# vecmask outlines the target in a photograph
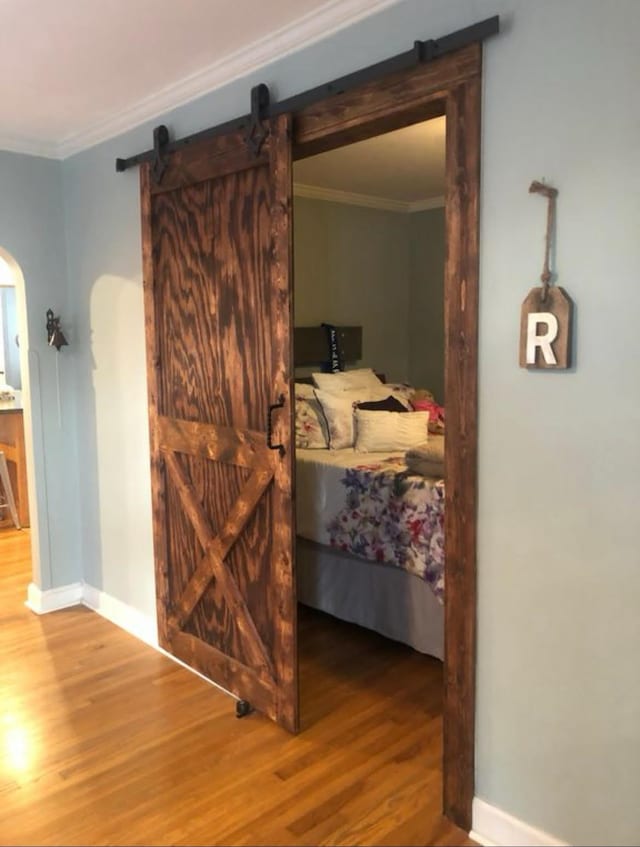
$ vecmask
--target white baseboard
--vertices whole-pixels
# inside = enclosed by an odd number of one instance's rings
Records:
[[[162,648],[158,643],[157,626],[156,619],[145,615],[136,609],[92,586],[84,583],[83,601],[84,605],[155,649],[175,662],[201,678],[208,683],[236,699],[233,694]]]
[[[84,605],[127,632],[160,652],[175,662],[235,699],[233,694],[163,649],[158,643],[157,626],[156,620],[101,590],[85,583],[80,582],[44,591],[31,582],[28,588],[28,598],[25,604],[37,614],[42,614],[76,605]]]
[[[102,591],[88,584],[84,584],[83,596],[82,600],[83,604],[103,617],[151,646],[158,649],[158,641],[156,620],[146,615],[133,607]]]
[[[26,605],[36,614],[43,614],[77,605],[84,605],[151,646],[158,648],[157,630],[156,621],[134,608],[96,588],[83,582],[78,582],[47,590],[43,590],[33,583],[29,584]]]
[[[472,807],[472,829],[468,837],[486,847],[531,847],[566,847],[566,842],[557,839],[545,832],[532,826],[475,796]]]
[[[36,614],[44,614],[72,606],[81,604],[83,595],[83,583],[77,582],[55,588],[43,590],[33,583],[28,585],[26,605]]]

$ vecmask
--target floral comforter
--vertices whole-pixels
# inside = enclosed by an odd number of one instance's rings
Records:
[[[442,603],[444,588],[444,483],[410,474],[401,455],[385,456],[357,453],[353,451],[297,450],[297,505],[298,533],[308,539],[334,547],[358,557],[399,567],[425,580]]]

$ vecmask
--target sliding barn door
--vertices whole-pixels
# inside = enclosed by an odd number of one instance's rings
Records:
[[[267,124],[270,133],[256,157],[240,132],[182,148],[171,155],[158,183],[152,165],[142,167],[141,186],[145,303],[151,444],[154,539],[160,643],[166,650],[293,732],[298,726],[295,585],[294,581],[290,372],[292,363],[291,232],[291,149],[289,116],[280,116]]]

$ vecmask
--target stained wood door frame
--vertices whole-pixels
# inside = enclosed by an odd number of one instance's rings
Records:
[[[481,83],[482,45],[478,42],[432,62],[337,95],[293,113],[294,160],[325,151],[445,114],[446,120],[445,394],[447,407],[445,531],[445,641],[443,731],[443,812],[460,827],[470,830],[474,782],[476,609],[477,439],[478,294]]]

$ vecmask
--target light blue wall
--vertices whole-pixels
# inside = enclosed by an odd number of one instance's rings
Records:
[[[640,312],[640,103],[636,91],[640,70],[636,36],[640,26],[640,4],[633,2],[526,2],[493,6],[511,10],[504,35],[487,49],[483,123],[481,225],[480,366],[479,632],[477,738],[478,794],[573,844],[632,844],[640,840],[640,734],[638,730],[640,617],[634,598],[640,596],[640,523],[637,519],[640,467],[639,316]],[[576,367],[569,373],[527,372],[518,368],[518,308],[529,287],[539,282],[546,210],[543,199],[527,193],[530,180],[544,178],[559,189],[556,264],[559,280],[576,302]]]
[[[142,302],[138,170],[116,175],[113,161],[120,144],[111,144],[64,162],[69,268],[77,328],[78,449],[81,485],[81,549],[85,581],[150,616],[155,616],[154,583],[151,532],[149,453],[143,306]],[[132,145],[144,146],[149,137],[140,132]]]
[[[73,311],[69,306],[62,197],[62,167],[60,162],[0,151],[0,249],[19,265],[24,278],[28,318],[29,348],[28,356],[33,424],[33,445],[36,469],[35,491],[29,495],[36,498],[39,532],[34,542],[39,550],[40,566],[35,580],[44,589],[77,581],[80,577],[77,468],[75,442],[76,423],[75,340]],[[49,307],[62,316],[62,325],[70,345],[59,354],[47,345],[46,312]]]
[[[638,749],[640,528],[636,515],[640,474],[640,401],[638,387],[640,288],[640,108],[638,104],[640,3],[629,0],[405,0],[386,11],[164,117],[174,134],[183,135],[248,110],[250,85],[265,80],[278,99],[411,47],[414,38],[436,36],[500,12],[504,31],[485,50],[481,215],[479,547],[478,559],[477,794],[486,801],[571,843],[636,844],[639,837],[640,753]],[[43,409],[51,409],[54,356],[41,342],[40,318],[51,301],[73,319],[73,353],[62,369],[67,409],[73,408],[69,378],[75,378],[83,558],[87,580],[148,615],[154,615],[137,174],[115,175],[113,160],[150,146],[151,124],[72,158],[63,165],[69,259],[69,299],[65,303],[58,174],[55,164],[1,155],[0,241],[22,265],[28,283],[34,344],[42,373]],[[559,188],[557,266],[561,282],[576,300],[577,366],[569,373],[528,373],[517,366],[520,302],[538,278],[542,258],[544,203],[527,190],[532,179],[545,178]],[[75,559],[74,524],[60,490],[61,472],[74,466],[70,421],[61,430],[46,411],[44,427],[48,461],[49,511],[59,575]]]

